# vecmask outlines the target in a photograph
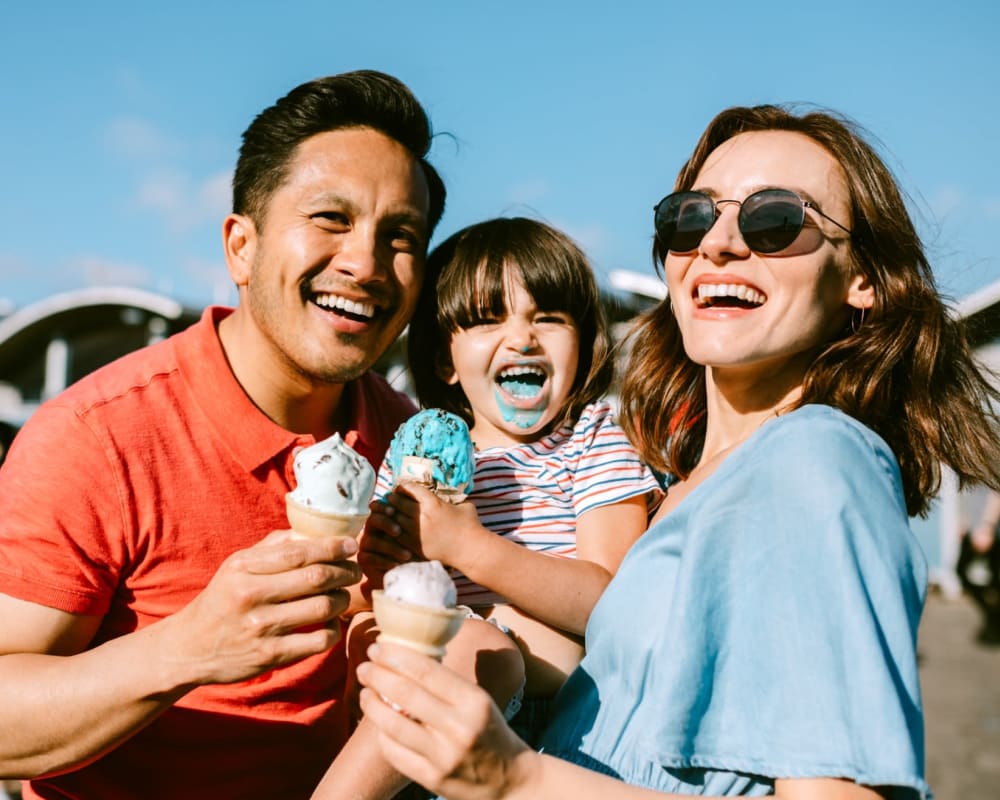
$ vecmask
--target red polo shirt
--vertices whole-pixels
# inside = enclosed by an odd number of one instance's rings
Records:
[[[231,373],[217,335],[217,323],[232,310],[209,307],[197,324],[170,339],[129,355],[93,373],[41,407],[20,432],[0,473],[0,592],[68,612],[104,616],[94,646],[177,612],[202,590],[227,556],[256,542],[272,530],[287,527],[283,501],[292,479],[292,449],[315,442],[313,437],[292,434],[271,421],[253,405]],[[242,683],[197,688],[142,731],[105,756],[74,772],[33,782],[27,798],[280,798],[307,798],[347,735],[336,705],[342,693],[346,664],[342,645],[333,650]],[[348,386],[345,396],[353,420],[345,439],[377,468],[398,424],[415,411],[412,403],[371,372]]]

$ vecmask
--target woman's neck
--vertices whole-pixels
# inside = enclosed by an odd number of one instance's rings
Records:
[[[699,466],[742,443],[766,421],[791,408],[801,398],[803,373],[799,370],[776,372],[763,376],[758,372],[754,375],[727,370],[723,371],[709,367],[706,371],[706,435]]]

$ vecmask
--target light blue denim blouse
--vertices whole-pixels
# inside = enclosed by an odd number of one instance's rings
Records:
[[[926,588],[927,563],[908,525],[897,462],[885,442],[865,426],[829,406],[810,405],[767,422],[632,548],[592,615],[586,633],[587,655],[557,697],[554,720],[543,740],[543,751],[643,786],[681,794],[762,796],[773,793],[774,778],[842,776],[864,784],[895,787],[893,798],[925,798],[923,724],[916,658],[916,636]]]

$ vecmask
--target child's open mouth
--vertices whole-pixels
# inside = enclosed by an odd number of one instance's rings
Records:
[[[519,405],[525,402],[531,403],[539,398],[542,393],[548,378],[547,372],[542,367],[535,365],[514,365],[501,369],[497,374],[495,380],[502,393],[514,403]]]

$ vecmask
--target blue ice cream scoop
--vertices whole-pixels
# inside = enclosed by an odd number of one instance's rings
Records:
[[[473,489],[474,449],[467,423],[458,416],[442,409],[424,409],[410,418],[397,429],[389,447],[389,461],[395,481],[411,480],[428,484],[438,495],[459,503]]]

